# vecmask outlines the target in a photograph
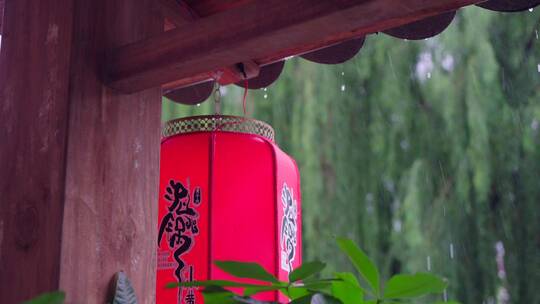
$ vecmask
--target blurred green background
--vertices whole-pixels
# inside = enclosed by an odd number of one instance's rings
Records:
[[[468,303],[540,303],[540,96],[540,9],[514,14],[497,13],[472,7],[461,10],[449,29],[437,37],[418,42],[400,40],[381,34],[367,37],[365,46],[355,58],[342,65],[319,65],[295,58],[287,61],[285,69],[279,80],[267,89],[248,92],[248,116],[268,122],[275,128],[278,145],[297,160],[302,177],[304,261],[318,259],[329,263],[328,271],[351,270],[351,265],[337,250],[332,236],[347,236],[357,241],[383,270],[385,278],[396,272],[430,271],[448,277],[450,284],[446,297]],[[184,106],[163,100],[163,120],[213,112],[213,103],[208,101],[198,106]],[[241,89],[234,86],[223,87],[224,114],[241,115]]]

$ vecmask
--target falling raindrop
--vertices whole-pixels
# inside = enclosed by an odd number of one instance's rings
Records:
[[[444,302],[448,302],[448,296],[446,288],[443,292],[443,300]]]
[[[200,107],[201,104],[199,103],[195,106]]]
[[[536,119],[533,119],[532,123],[531,121],[531,128],[535,131],[537,131],[540,126],[540,122]]]
[[[453,259],[454,259],[454,247],[453,243],[450,243],[449,249],[450,251],[450,258]]]
[[[402,140],[400,143],[400,145],[401,149],[406,151],[407,150],[409,149],[410,145],[408,141],[406,140]]]
[[[530,7],[529,12],[533,12],[533,10],[535,9],[531,8]]]
[[[429,71],[427,74],[427,78],[430,79],[431,78],[431,74]]]
[[[538,64],[537,66],[537,70],[540,74],[540,64]]]
[[[429,271],[431,271],[431,257],[429,256],[428,255],[426,259],[427,269]]]
[[[535,34],[537,41],[539,38],[538,30],[535,30]]]
[[[266,99],[268,98],[268,94],[264,94],[263,98]]]
[[[343,75],[345,74],[342,70],[341,75],[341,76],[345,76]]]
[[[393,223],[393,227],[394,231],[399,232],[401,232],[402,228],[402,224],[401,220],[394,220]]]
[[[343,93],[346,89],[346,87],[343,83],[341,86],[341,90]]]

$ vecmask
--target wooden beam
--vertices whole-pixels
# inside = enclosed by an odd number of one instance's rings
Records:
[[[108,71],[107,80],[110,86],[124,92],[132,92],[219,69],[251,58],[259,64],[277,54],[281,56],[325,41],[343,40],[368,34],[408,23],[430,16],[479,2],[482,0],[401,0],[327,0],[323,1],[303,0],[255,0],[247,4],[198,20],[189,27],[180,28],[163,33],[155,37],[113,50],[109,54],[107,67]]]
[[[199,79],[191,81],[191,84],[211,80],[217,80],[220,84],[224,85],[237,82],[245,79],[249,79],[257,76],[260,69],[259,65],[251,60],[245,60],[244,62],[220,69],[204,75]],[[193,22],[200,19],[199,13],[194,10],[183,0],[158,0],[162,14],[165,18],[174,24],[177,28],[189,26]],[[221,6],[215,6],[220,3],[208,2],[206,7],[199,7],[199,10],[205,13],[213,12],[217,9],[225,9]],[[162,85],[165,93],[175,89],[185,87],[181,83],[173,82]],[[233,2],[228,4],[234,7],[238,6],[242,2]],[[246,67],[241,69],[240,67]]]
[[[158,0],[158,4],[160,8],[162,14],[177,27],[183,27],[199,18],[197,14],[183,1],[177,0]]]

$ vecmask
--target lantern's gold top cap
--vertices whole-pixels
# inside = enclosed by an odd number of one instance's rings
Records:
[[[165,138],[176,135],[200,132],[211,132],[218,131],[243,133],[261,136],[272,142],[274,141],[274,130],[270,125],[264,122],[243,117],[236,116],[214,115],[208,115],[206,116],[195,116],[177,119],[166,122],[162,129],[162,137]]]

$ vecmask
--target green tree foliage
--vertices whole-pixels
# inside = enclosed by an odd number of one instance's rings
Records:
[[[398,40],[384,35],[370,35],[359,55],[345,64],[334,66],[317,65],[300,59],[289,60],[279,81],[265,91],[251,92],[248,101],[249,115],[273,124],[277,134],[277,143],[298,161],[302,178],[304,237],[304,259],[328,261],[326,274],[351,267],[345,256],[337,254],[331,235],[345,235],[359,243],[381,268],[381,278],[386,279],[398,272],[432,271],[449,278],[448,296],[464,303],[540,303],[540,294],[535,288],[540,280],[540,85],[540,39],[540,10],[515,14],[499,14],[472,7],[461,10],[451,26],[440,36],[419,42]],[[213,111],[211,101],[198,107],[183,107],[164,101],[164,119]],[[224,113],[241,114],[241,90],[227,87]],[[510,300],[505,300],[505,290]]]

